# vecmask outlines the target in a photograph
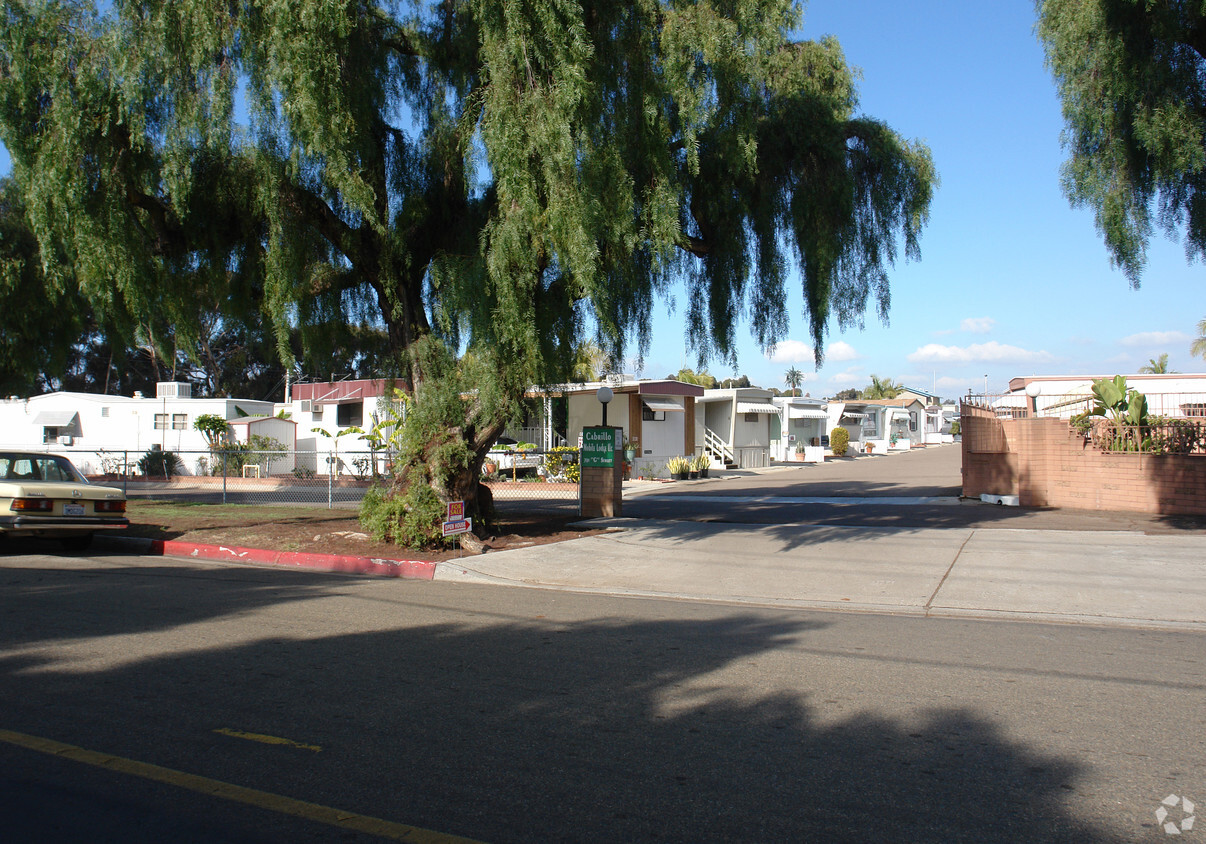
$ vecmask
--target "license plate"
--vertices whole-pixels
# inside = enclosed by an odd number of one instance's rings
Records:
[[[65,516],[81,516],[85,515],[86,510],[83,504],[68,503],[63,506],[63,512]]]

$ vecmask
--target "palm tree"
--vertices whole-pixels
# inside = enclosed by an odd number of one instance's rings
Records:
[[[862,391],[861,398],[870,400],[894,398],[904,390],[903,385],[894,383],[891,378],[880,379],[877,375],[872,373],[870,385]]]
[[[1206,318],[1198,323],[1197,328],[1199,336],[1191,346],[1191,354],[1206,359]]]
[[[793,366],[785,374],[785,384],[791,388],[793,397],[797,393],[799,388],[803,381],[803,373]]]
[[[1142,374],[1168,374],[1176,372],[1168,368],[1168,354],[1164,353],[1157,358],[1150,359],[1148,364],[1139,368],[1138,372]]]

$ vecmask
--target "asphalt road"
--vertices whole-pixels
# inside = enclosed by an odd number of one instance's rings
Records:
[[[450,584],[365,579],[122,556],[40,556],[0,556],[0,805],[8,841],[254,841],[373,840],[374,835],[329,826],[324,817],[396,837],[411,827],[488,841],[1161,841],[1155,810],[1172,793],[1206,806],[1206,638],[1197,633],[782,610]]]
[[[957,444],[888,455],[834,460],[818,465],[790,465],[765,471],[721,473],[719,479],[630,487],[626,492],[622,515],[637,519],[693,521],[745,525],[819,525],[897,528],[1135,531],[1152,534],[1206,534],[1206,518],[996,506],[958,499],[962,490],[961,447]]]

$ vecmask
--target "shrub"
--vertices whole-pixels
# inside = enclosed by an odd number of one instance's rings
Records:
[[[830,445],[833,456],[844,456],[848,450],[850,439],[849,431],[845,428],[839,426],[832,430],[830,436]]]
[[[160,476],[168,478],[179,474],[182,467],[182,460],[173,452],[164,450],[154,449],[145,453],[139,460],[137,465],[140,473],[145,476]]]
[[[1150,420],[1151,424],[1151,436],[1147,443],[1151,452],[1155,454],[1189,454],[1194,452],[1202,440],[1202,433],[1197,424],[1188,420],[1155,417]]]
[[[432,547],[443,541],[441,526],[446,508],[429,485],[411,484],[403,493],[393,492],[381,485],[374,485],[368,489],[360,505],[359,522],[378,541],[390,542],[416,548]]]
[[[215,476],[240,477],[245,465],[254,465],[256,461],[250,450],[250,445],[242,443],[227,443],[215,448],[212,455],[211,473]]]
[[[549,474],[553,476],[563,476],[572,482],[577,483],[580,478],[580,468],[578,462],[578,450],[572,447],[562,446],[552,448],[545,457],[545,466]]]
[[[950,431],[950,435],[955,436],[960,435],[961,431],[961,425],[960,420],[956,419],[951,422]]]

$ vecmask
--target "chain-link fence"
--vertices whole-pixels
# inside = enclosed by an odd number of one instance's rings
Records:
[[[54,449],[67,457],[94,482],[121,487],[130,498],[153,498],[197,503],[250,504],[292,504],[355,508],[373,483],[387,481],[393,470],[392,456],[387,452],[332,449],[327,451],[259,450],[239,446],[201,451],[147,451]],[[549,451],[499,449],[490,453],[482,468],[482,482],[488,487],[499,510],[573,511],[578,503],[578,450],[562,448]]]

